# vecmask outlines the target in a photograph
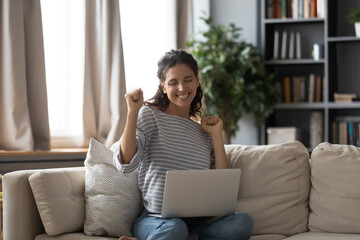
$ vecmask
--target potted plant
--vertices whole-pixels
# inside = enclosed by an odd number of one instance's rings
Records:
[[[277,91],[273,76],[267,72],[265,67],[262,62],[262,58],[256,47],[239,39],[241,29],[232,24],[228,26],[222,25],[214,26],[211,16],[210,18],[201,18],[208,26],[208,30],[204,32],[200,32],[192,36],[186,44],[190,51],[197,60],[200,68],[201,81],[204,92],[204,103],[207,114],[219,116],[223,121],[225,140],[226,143],[230,143],[231,138],[239,128],[238,123],[244,112],[249,113],[253,113],[255,117],[255,125],[260,126],[271,112],[274,105],[277,99]]]
[[[355,27],[355,29],[356,37],[360,37],[360,9],[353,9],[348,13],[347,18],[347,19],[350,23],[354,23]]]

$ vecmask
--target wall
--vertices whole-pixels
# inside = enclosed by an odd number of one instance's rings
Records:
[[[241,38],[248,42],[260,47],[260,0],[210,0],[210,12],[215,24],[226,24],[232,23],[241,28]],[[253,114],[246,114],[240,119],[239,124],[240,130],[236,133],[236,137],[232,139],[232,144],[241,144],[256,145],[260,143],[260,130],[254,124],[254,118]]]

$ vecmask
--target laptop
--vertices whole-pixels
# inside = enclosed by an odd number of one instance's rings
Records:
[[[241,169],[213,169],[211,170],[176,170],[167,172],[161,214],[152,214],[150,215],[163,218],[180,217],[194,217],[217,216],[223,216],[234,212],[237,201],[241,173]]]

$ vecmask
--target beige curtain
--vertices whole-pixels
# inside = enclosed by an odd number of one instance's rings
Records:
[[[124,94],[126,93],[125,78],[121,33],[119,6],[119,0],[114,0],[98,1],[92,0],[90,1],[85,1],[85,11],[86,16],[85,21],[85,62],[84,107],[83,111],[84,121],[84,131],[85,143],[89,142],[89,137],[93,137],[109,146],[120,138],[124,127],[127,113],[127,109]]]
[[[177,33],[176,40],[177,48],[185,49],[185,45],[186,41],[190,35],[193,31],[193,13],[192,0],[176,0],[176,35]]]
[[[44,54],[42,28],[40,3],[39,0],[1,0],[0,3],[0,150],[24,150],[29,151],[39,149],[46,150],[50,148],[50,139],[45,75]]]

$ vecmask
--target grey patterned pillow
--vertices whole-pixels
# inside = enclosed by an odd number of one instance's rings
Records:
[[[121,174],[113,164],[113,152],[102,144],[94,139],[90,139],[90,144],[85,163],[86,172],[85,183],[85,195],[86,213],[84,227],[85,234],[90,235],[103,235],[107,236],[118,237],[123,235],[132,236],[132,227],[134,222],[139,215],[141,210],[141,197],[137,181],[138,171],[126,174]]]

